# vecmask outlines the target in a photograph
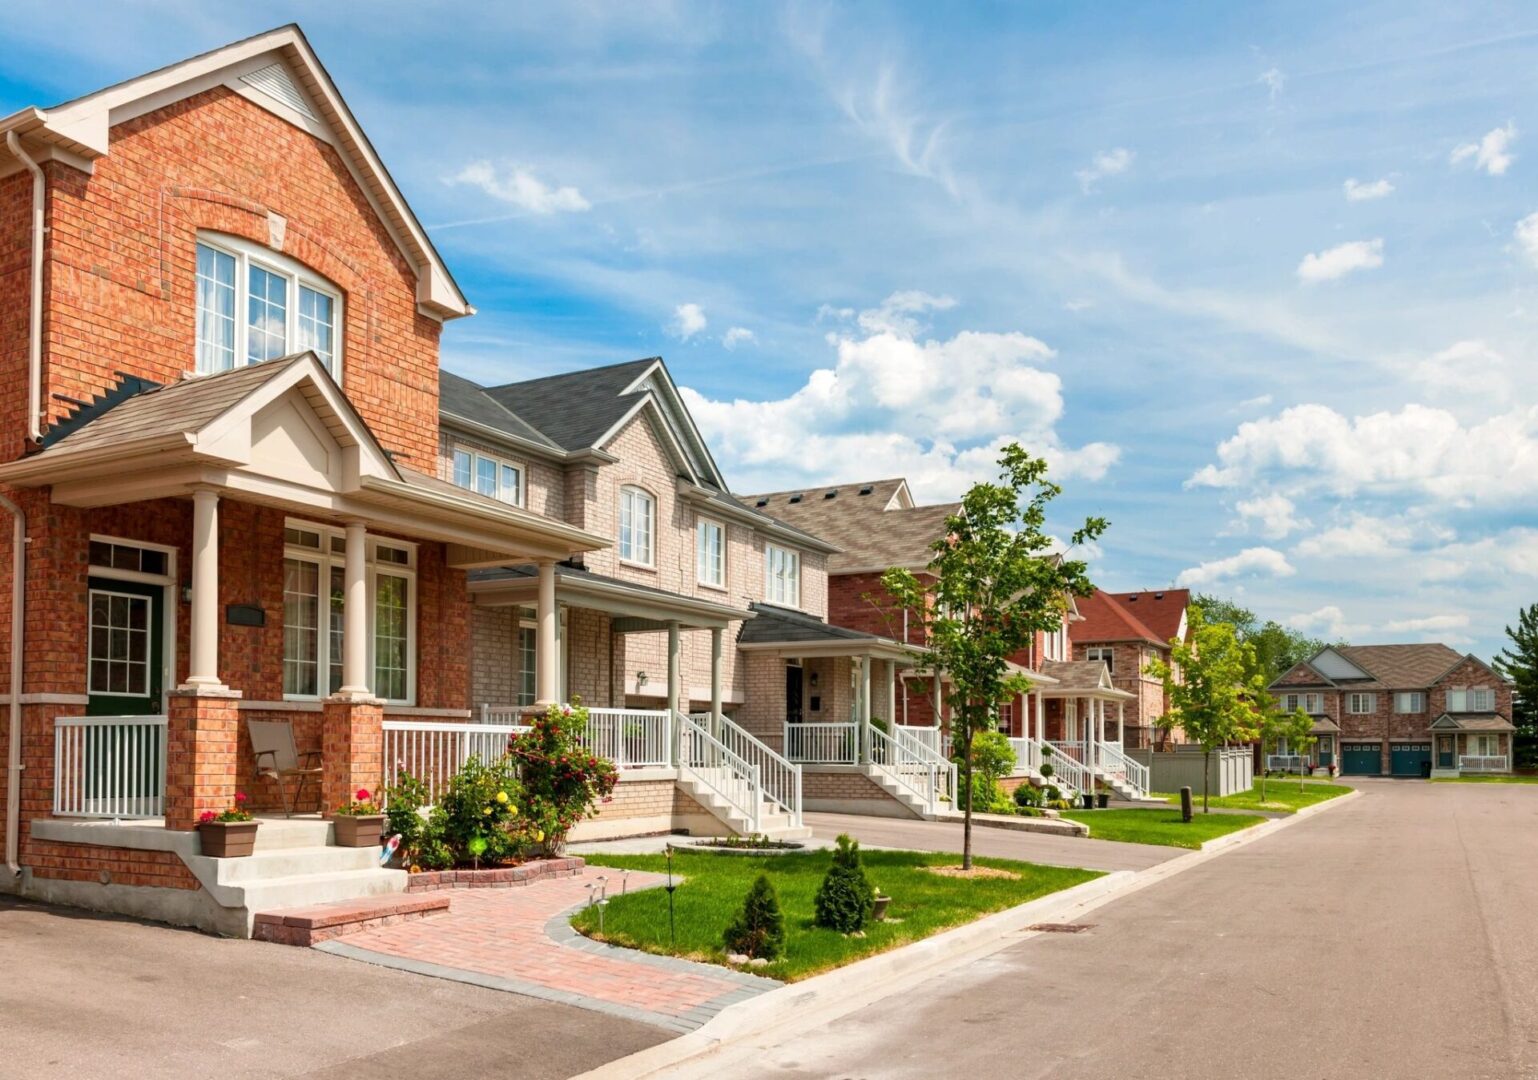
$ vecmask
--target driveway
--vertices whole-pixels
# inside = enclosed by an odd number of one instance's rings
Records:
[[[767,1045],[743,1045],[709,1061],[709,1074],[754,1077],[932,1078],[937,1075],[1080,1078],[1129,1077],[1514,1077],[1538,1075],[1538,936],[1532,932],[1532,908],[1538,893],[1538,787],[1363,781],[1364,795],[1091,912],[1088,933],[1042,935],[929,982],[920,994],[882,1001]]]
[[[1041,864],[1105,870],[1142,870],[1186,853],[1180,849],[1002,829],[973,825],[973,850],[976,855],[1027,861]],[[867,846],[927,851],[962,851],[963,829],[960,823],[808,812],[803,818],[817,837],[829,839],[846,832]]]
[[[0,1073],[8,1080],[118,1078],[374,1077],[566,1077],[670,1037],[656,1026],[508,993],[340,960],[312,950],[225,939],[63,908],[51,908],[0,897]]]

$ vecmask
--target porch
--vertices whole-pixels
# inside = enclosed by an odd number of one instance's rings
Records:
[[[1433,742],[1431,776],[1446,776],[1500,774],[1512,772],[1512,739],[1516,728],[1506,718],[1497,714],[1466,714],[1444,713],[1430,724]]]

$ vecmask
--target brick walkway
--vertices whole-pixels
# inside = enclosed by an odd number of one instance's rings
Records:
[[[427,919],[380,928],[317,944],[315,948],[337,955],[423,974],[552,1000],[638,1020],[678,1031],[691,1031],[706,1022],[726,1006],[780,985],[776,981],[703,964],[617,948],[583,938],[570,928],[567,916],[588,901],[587,883],[596,875],[590,871],[587,876],[546,880],[516,889],[454,889],[449,913]],[[657,887],[665,880],[659,875],[632,871],[628,889]],[[609,871],[612,896],[616,894],[617,872]]]

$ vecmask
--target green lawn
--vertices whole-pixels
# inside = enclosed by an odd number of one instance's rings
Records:
[[[1096,839],[1197,849],[1206,841],[1265,822],[1265,817],[1240,814],[1202,814],[1198,808],[1191,823],[1182,822],[1179,810],[1139,809],[1107,810],[1063,811],[1061,817],[1081,822],[1089,826],[1091,839]]]
[[[1259,782],[1249,791],[1210,799],[1209,803],[1214,808],[1254,810],[1291,814],[1299,809],[1348,794],[1353,789],[1342,785],[1305,781],[1300,791],[1297,777],[1283,780],[1273,779],[1266,781],[1266,798],[1262,800]],[[1179,806],[1179,794],[1160,794],[1172,805]],[[1201,805],[1201,792],[1193,792],[1193,802],[1199,813]]]
[[[1484,775],[1467,775],[1469,776],[1435,778],[1430,782],[1437,783],[1475,783],[1498,784],[1538,784],[1538,776]]]
[[[676,945],[670,944],[667,894],[663,888],[640,890],[621,897],[611,893],[602,940],[647,951],[725,965],[722,934],[759,872],[767,873],[778,894],[786,924],[786,956],[755,973],[792,982],[929,936],[935,933],[1101,876],[1098,872],[993,859],[976,859],[978,865],[1018,872],[1019,880],[979,878],[961,880],[930,873],[921,867],[960,865],[957,854],[892,851],[862,852],[869,881],[892,899],[886,921],[869,924],[862,939],[813,925],[815,892],[831,862],[830,850],[761,857],[684,851],[674,853],[674,873],[682,882],[674,894]],[[589,866],[665,871],[663,855],[592,855],[585,856]],[[572,919],[574,927],[587,936],[599,938],[597,911],[587,908]]]

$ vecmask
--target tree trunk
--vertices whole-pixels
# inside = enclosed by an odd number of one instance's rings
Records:
[[[964,744],[964,784],[965,798],[962,870],[966,871],[972,869],[972,854],[973,772],[973,732],[968,723]]]
[[[1203,814],[1210,813],[1209,802],[1210,776],[1210,749],[1204,748],[1203,804]]]
[[[1268,773],[1268,769],[1266,765],[1266,755],[1264,742],[1262,739],[1261,746],[1262,753],[1261,788],[1261,800],[1263,803],[1266,799],[1266,786]]]

